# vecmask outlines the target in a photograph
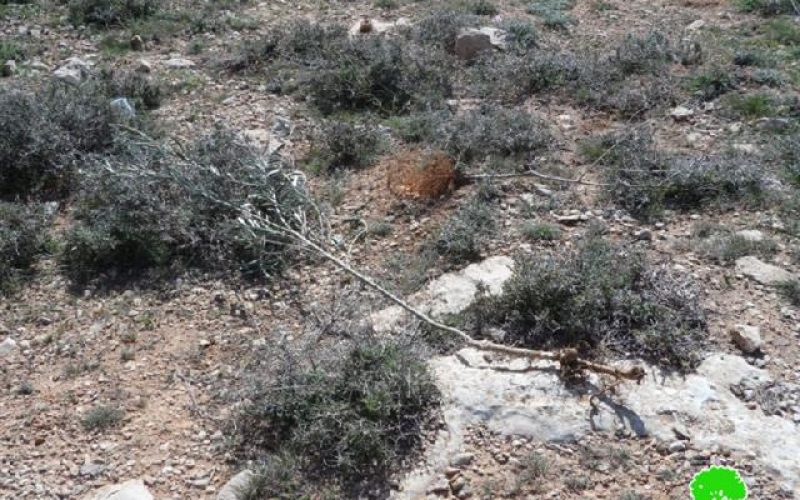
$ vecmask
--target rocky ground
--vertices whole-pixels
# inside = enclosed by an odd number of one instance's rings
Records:
[[[405,293],[407,280],[428,286],[410,299],[439,317],[461,313],[474,295],[476,280],[491,282],[497,292],[510,273],[513,253],[573,247],[591,224],[602,223],[609,239],[643,247],[651,259],[696,280],[707,317],[711,343],[704,364],[691,376],[663,375],[650,366],[642,386],[621,385],[598,403],[590,394],[612,382],[597,376],[576,390],[545,369],[533,371],[470,351],[441,354],[430,361],[445,397],[440,429],[431,431],[415,469],[398,473],[392,485],[397,498],[685,498],[691,476],[711,464],[735,466],[744,476],[753,498],[793,498],[800,493],[800,313],[776,292],[776,283],[798,276],[797,240],[786,228],[778,206],[718,208],[666,212],[652,221],[637,220],[598,195],[598,168],[580,156],[578,144],[589,136],[629,127],[632,121],[558,99],[530,98],[520,106],[538,113],[556,129],[559,145],[556,174],[588,182],[563,182],[522,176],[494,179],[499,195],[493,206],[501,228],[482,245],[483,265],[474,273],[441,276],[459,266],[391,267],[391,258],[416,255],[418,246],[479,189],[471,184],[430,203],[398,199],[387,187],[385,170],[393,151],[370,167],[333,178],[318,176],[310,181],[319,197],[338,200],[331,218],[334,232],[350,235],[353,220],[387,224],[389,235],[369,234],[349,247],[348,262]],[[239,283],[209,275],[179,276],[160,286],[73,289],[53,260],[38,262],[36,276],[16,294],[0,298],[0,498],[115,498],[107,486],[125,483],[137,498],[219,498],[225,484],[245,467],[233,457],[225,434],[236,406],[232,398],[259,346],[274,342],[277,330],[301,336],[314,306],[333,304],[354,281],[331,264],[314,259],[300,260],[279,280],[267,284]],[[262,76],[224,72],[219,62],[276,24],[294,17],[358,27],[364,17],[379,23],[415,24],[431,7],[428,2],[402,2],[387,10],[365,1],[245,2],[215,15],[228,20],[218,31],[169,34],[132,43],[133,29],[102,31],[70,24],[62,3],[0,4],[0,37],[25,49],[17,62],[6,64],[0,86],[33,86],[47,78],[78,79],[102,67],[137,71],[162,78],[170,93],[150,118],[179,139],[193,138],[222,120],[268,148],[278,136],[298,159],[308,156],[319,118],[302,97],[270,94]],[[765,21],[722,0],[578,1],[569,13],[574,20],[565,31],[542,29],[548,45],[602,48],[630,33],[658,29],[672,36],[702,41],[709,58],[728,50],[728,38],[745,37]],[[770,147],[769,127],[783,127],[798,116],[754,118],[727,115],[718,100],[701,103],[689,99],[637,118],[651,125],[660,146],[705,155],[728,148],[753,156]],[[697,227],[714,223],[753,240],[774,242],[774,252],[718,263],[698,248]],[[403,316],[372,292],[355,291],[379,331]],[[536,218],[561,230],[556,242],[527,239],[521,227],[534,205],[552,206]],[[99,408],[121,409],[120,424],[102,432],[87,431],[85,419]],[[779,66],[789,75],[779,92],[797,97],[797,57]],[[498,0],[499,17],[528,16],[525,2]],[[481,372],[481,363],[522,369],[521,373]],[[454,100],[453,107],[467,109],[471,102]],[[745,90],[763,88],[752,81]]]

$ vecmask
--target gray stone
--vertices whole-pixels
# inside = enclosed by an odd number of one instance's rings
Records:
[[[757,258],[752,256],[739,258],[736,262],[735,267],[736,272],[744,275],[764,285],[775,285],[793,279],[792,274],[783,269],[773,265],[765,263]]]
[[[287,139],[291,134],[292,130],[292,126],[291,122],[288,117],[282,116],[276,116],[273,122],[273,125],[271,130],[271,134],[275,137],[279,139]]]
[[[472,453],[460,453],[455,455],[450,462],[451,467],[457,467],[459,468],[464,467],[472,463],[474,456]]]
[[[753,242],[761,242],[766,238],[763,232],[759,230],[742,230],[736,232],[736,235],[748,241]]]
[[[694,115],[694,111],[688,108],[681,106],[679,106],[671,110],[670,114],[673,119],[677,121],[684,121],[690,119]]]
[[[136,112],[134,104],[128,99],[123,97],[113,99],[110,103],[110,106],[117,116],[124,119],[129,120],[135,118]]]
[[[242,492],[247,489],[255,474],[248,470],[243,470],[237,474],[232,478],[222,487],[217,495],[216,500],[239,500]]]
[[[16,72],[16,62],[13,60],[7,60],[0,69],[0,76],[5,77],[9,77],[13,76]]]
[[[751,366],[743,357],[721,353],[710,353],[695,372],[686,375],[666,374],[659,368],[645,365],[646,376],[640,384],[622,384],[615,395],[599,397],[593,408],[566,386],[551,362],[510,359],[473,348],[466,348],[453,355],[433,357],[429,364],[442,394],[444,427],[426,453],[424,467],[410,473],[401,484],[402,498],[417,498],[431,491],[431,486],[441,479],[453,459],[463,450],[467,429],[473,426],[484,426],[500,435],[525,437],[537,442],[578,440],[590,433],[623,434],[633,436],[652,436],[665,443],[673,443],[677,436],[682,444],[671,447],[689,449],[686,440],[690,435],[693,449],[705,450],[717,445],[726,449],[749,452],[793,482],[800,477],[800,463],[796,459],[796,450],[800,448],[800,435],[791,419],[752,410],[728,388],[745,378],[759,384],[771,381],[768,372]],[[409,299],[412,304],[435,316],[462,312],[472,301],[478,282],[487,282],[489,293],[498,293],[510,275],[513,262],[509,257],[494,257],[455,273],[446,274]],[[399,320],[390,309],[371,317],[376,330]],[[604,386],[598,375],[587,372],[587,381],[599,387]],[[738,269],[749,269],[738,262]],[[671,445],[665,444],[666,453]]]
[[[193,61],[183,58],[172,58],[164,61],[164,66],[170,69],[186,69],[194,67],[196,65]]]
[[[144,43],[142,38],[138,35],[133,35],[130,40],[130,44],[131,50],[136,51],[142,51],[144,48]]]
[[[574,225],[579,223],[585,220],[581,214],[572,214],[570,215],[556,215],[556,220],[560,223],[566,225]]]
[[[457,57],[463,60],[472,60],[482,53],[493,48],[490,35],[478,29],[473,28],[469,28],[461,31],[456,37],[454,50]]]
[[[686,451],[687,447],[685,441],[682,441],[678,440],[680,441],[675,441],[671,443],[668,447],[669,452],[672,453],[676,453]]]
[[[86,78],[88,77],[91,71],[91,64],[84,60],[77,57],[70,57],[62,66],[55,70],[53,74],[54,78],[69,84],[77,86]]]
[[[473,301],[479,282],[487,287],[489,295],[495,295],[500,293],[505,282],[512,274],[513,259],[506,256],[495,256],[470,266],[459,272],[445,274],[428,284],[426,288],[408,298],[408,302],[434,317],[439,317],[460,312],[467,308]],[[372,314],[370,318],[373,328],[380,332],[389,332],[408,318],[408,313],[397,305]]]
[[[698,19],[690,24],[686,27],[687,31],[694,31],[698,30],[702,28],[706,25],[705,21],[701,19]]]
[[[742,325],[740,324],[731,329],[730,334],[733,342],[744,354],[755,354],[761,350],[763,343],[760,333],[760,328],[756,326]]]
[[[106,466],[101,462],[86,462],[80,467],[79,474],[83,476],[93,477],[101,475],[106,469]]]
[[[752,144],[744,143],[737,143],[732,145],[733,149],[739,152],[750,155],[758,153],[759,150],[758,147]]]
[[[352,24],[348,31],[350,36],[358,36],[370,34],[381,34],[386,33],[399,27],[408,26],[409,22],[407,18],[400,18],[396,21],[392,22],[385,22],[378,19],[372,19],[367,16],[362,16],[360,19]]]
[[[49,71],[50,67],[41,61],[37,60],[27,63],[27,67],[34,71]]]
[[[490,27],[481,27],[478,31],[489,36],[490,40],[490,44],[494,47],[501,50],[505,50],[507,47],[507,43],[508,33],[504,30],[498,28]]]
[[[685,376],[666,375],[655,367],[646,367],[647,375],[641,384],[622,384],[616,397],[599,399],[596,412],[585,401],[575,396],[546,362],[533,363],[532,371],[525,360],[502,360],[503,371],[492,370],[481,351],[467,347],[455,355],[433,358],[430,363],[445,402],[444,415],[447,428],[434,450],[458,449],[462,445],[464,432],[471,425],[483,425],[492,431],[509,436],[525,436],[537,441],[575,441],[590,433],[603,432],[610,434],[621,428],[630,435],[655,437],[667,443],[682,442],[667,446],[666,451],[688,448],[685,441],[675,441],[675,429],[680,428],[683,435],[691,435],[694,446],[704,450],[716,444],[732,450],[751,451],[782,474],[786,479],[800,478],[800,465],[794,457],[800,446],[800,437],[791,420],[751,410],[727,388],[732,382],[747,378],[762,381],[769,381],[768,373],[749,365],[742,357],[719,353],[710,354],[694,373]],[[403,488],[413,498],[413,492],[424,492],[419,476],[412,476]],[[430,462],[440,464],[441,471],[451,464],[430,457]],[[591,383],[601,383],[594,374],[588,374]]]
[[[145,486],[142,480],[131,480],[120,484],[107,486],[100,489],[84,497],[83,500],[153,500],[153,496]]]
[[[456,494],[460,493],[467,485],[466,480],[461,476],[453,478],[450,482],[450,487],[453,493]]]
[[[0,345],[0,356],[8,354],[17,349],[17,344],[12,337],[7,337]]]
[[[140,59],[137,63],[136,70],[137,72],[144,73],[148,73],[152,72],[152,65],[149,61],[144,59]]]
[[[443,479],[435,482],[430,485],[426,492],[430,494],[445,496],[450,493],[450,486],[447,480]]]
[[[679,423],[675,423],[672,427],[673,432],[678,439],[685,440],[690,440],[691,436],[685,426]]]
[[[790,128],[792,124],[791,120],[785,118],[775,117],[768,117],[758,120],[758,127],[762,130],[769,132],[781,132],[786,130]]]

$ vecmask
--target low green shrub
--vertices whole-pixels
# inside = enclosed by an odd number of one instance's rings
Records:
[[[407,46],[397,39],[368,37],[351,40],[331,52],[318,68],[303,77],[303,87],[307,90],[313,104],[326,114],[342,111],[371,111],[386,115],[398,114],[417,109],[428,109],[440,107],[443,101],[451,92],[451,81],[447,62],[432,51],[413,46]]]
[[[778,285],[778,291],[781,296],[791,304],[796,307],[800,307],[800,281],[796,279],[783,282]]]
[[[511,48],[524,53],[531,49],[537,47],[537,36],[536,29],[533,24],[523,19],[509,19],[502,22],[501,26],[508,34],[508,42]]]
[[[258,39],[245,41],[240,47],[237,54],[231,59],[225,62],[228,69],[235,72],[248,71],[263,69],[274,63],[279,63],[283,65],[295,65],[305,67],[313,67],[318,65],[347,40],[347,31],[345,27],[337,24],[329,25],[314,23],[304,20],[296,20],[272,29],[265,35]]]
[[[692,77],[689,81],[689,89],[694,92],[706,101],[710,101],[736,88],[736,81],[731,75],[730,69],[718,67],[714,67],[705,72]]]
[[[538,50],[525,52],[513,51],[485,60],[478,61],[472,68],[475,92],[484,97],[491,97],[518,102],[530,96],[546,93],[559,95],[595,109],[617,113],[626,118],[641,118],[642,113],[674,101],[675,80],[668,71],[668,63],[672,57],[667,38],[657,32],[644,37],[627,36],[612,57],[596,51],[592,51],[579,55],[568,51],[556,52]]]
[[[766,94],[731,94],[726,96],[725,103],[735,115],[739,116],[746,119],[754,119],[771,116],[775,115],[775,104],[773,98]]]
[[[285,175],[277,175],[282,167],[264,159],[256,147],[242,140],[231,131],[220,128],[179,154],[158,144],[130,145],[129,149],[108,161],[91,165],[81,173],[81,189],[76,198],[73,225],[66,234],[61,261],[73,281],[82,282],[106,271],[125,271],[150,268],[166,270],[184,267],[201,269],[238,270],[248,276],[267,275],[279,271],[287,256],[287,250],[281,243],[281,237],[252,231],[238,221],[244,212],[254,212],[274,221],[279,209],[290,222],[299,223],[295,215],[306,203],[304,187]]]
[[[85,430],[90,431],[103,431],[116,426],[120,424],[125,414],[123,410],[114,406],[106,405],[97,405],[83,415],[81,423]]]
[[[165,92],[165,88],[161,81],[153,77],[137,72],[123,72],[109,74],[105,81],[107,86],[106,94],[114,98],[121,97],[125,97],[131,99],[137,109],[143,109],[152,110],[160,107],[164,97]]]
[[[565,86],[568,82],[576,79],[580,64],[572,53],[553,53],[546,51],[530,51],[521,56],[512,53],[504,56],[498,56],[474,65],[475,79],[478,83],[478,92],[486,96],[498,96],[506,100],[520,101],[529,96],[547,92],[552,92]]]
[[[264,458],[267,467],[255,481],[253,488],[271,497],[287,498],[327,483],[340,487],[344,493],[377,485],[384,486],[389,473],[400,464],[402,459],[417,448],[421,441],[421,430],[438,404],[439,395],[426,365],[412,345],[367,338],[337,339],[337,346],[314,349],[295,355],[288,351],[281,353],[272,375],[267,378],[258,377],[259,382],[247,394],[248,403],[238,416],[235,428],[238,448],[244,456]]]
[[[576,22],[575,18],[566,12],[570,10],[575,6],[575,0],[536,0],[527,6],[527,12],[541,17],[544,25],[549,28],[553,29],[566,30],[572,24]]]
[[[499,10],[494,3],[489,0],[474,0],[468,5],[468,9],[470,13],[481,16],[494,16],[498,14]]]
[[[481,249],[488,237],[492,235],[495,229],[495,221],[490,207],[486,201],[476,196],[464,205],[450,218],[445,222],[432,242],[433,246],[438,254],[444,257],[451,265],[462,265],[476,261],[481,258]]]
[[[435,143],[437,139],[444,131],[445,124],[452,120],[452,114],[447,110],[437,111],[421,112],[391,117],[387,121],[387,125],[391,127],[397,136],[405,142],[409,144],[422,143]]]
[[[625,74],[642,74],[656,71],[673,60],[673,50],[669,41],[662,33],[655,31],[643,36],[639,36],[631,34],[626,35],[621,44],[617,47],[615,56],[611,61]]]
[[[436,265],[438,258],[436,250],[431,243],[421,245],[415,252],[397,252],[389,255],[384,262],[385,275],[383,281],[388,288],[396,291],[403,295],[409,295],[420,290],[430,279],[429,273]]]
[[[155,0],[70,0],[68,5],[70,20],[74,25],[90,24],[102,27],[120,26],[137,19],[151,16],[159,9],[159,3]]]
[[[522,225],[521,232],[526,239],[533,241],[554,241],[561,238],[561,231],[559,227],[551,224],[532,222],[528,222]]]
[[[0,292],[11,289],[20,276],[25,273],[44,251],[47,242],[46,233],[49,219],[43,206],[35,204],[28,205],[19,203],[0,202]]]
[[[9,60],[13,60],[19,62],[23,61],[25,59],[26,51],[22,44],[12,39],[7,40],[0,40],[0,60],[4,63]]]
[[[664,367],[686,370],[696,366],[702,358],[707,332],[696,289],[685,279],[671,273],[664,267],[651,267],[642,253],[629,245],[617,247],[591,232],[573,251],[562,249],[557,253],[521,255],[516,258],[513,275],[505,284],[501,295],[488,299],[484,317],[507,332],[506,340],[516,345],[539,349],[576,348],[584,357],[601,358],[605,350],[618,355],[641,357]]]
[[[453,156],[464,162],[478,161],[488,157],[522,157],[543,152],[552,147],[553,138],[547,125],[537,116],[524,111],[492,105],[485,105],[467,112],[446,123],[439,144]]]
[[[116,118],[102,87],[93,80],[76,87],[57,82],[49,83],[33,92],[9,88],[0,89],[0,120],[3,124],[3,132],[0,136],[0,199],[50,199],[59,198],[69,194],[74,186],[75,170],[92,155],[109,151],[113,147],[117,131],[115,127]]]
[[[745,12],[754,12],[766,16],[771,16],[785,14],[797,14],[797,4],[792,0],[734,0],[739,9]]]
[[[755,240],[727,231],[722,231],[718,233],[700,240],[695,246],[695,251],[701,256],[705,258],[724,265],[731,265],[739,258],[752,255],[756,256],[767,257],[774,255],[778,250],[777,245],[773,239]]]
[[[599,163],[605,165],[606,196],[635,216],[647,219],[659,214],[664,208],[681,209],[696,208],[712,202],[723,202],[731,200],[759,200],[765,193],[768,175],[758,163],[749,158],[733,154],[717,156],[698,157],[668,154],[655,147],[651,133],[648,129],[635,129],[628,132],[603,137],[596,141],[594,147],[584,148],[597,156]]]
[[[381,151],[385,141],[380,132],[368,122],[356,124],[336,121],[327,124],[323,128],[320,139],[321,146],[318,159],[321,163],[324,172],[331,172],[341,170],[359,169],[370,165]]]
[[[435,12],[421,19],[410,33],[410,38],[417,43],[423,46],[434,46],[452,54],[454,50],[456,38],[458,34],[462,29],[476,26],[480,23],[480,19],[476,16],[472,16],[457,12],[444,10]]]

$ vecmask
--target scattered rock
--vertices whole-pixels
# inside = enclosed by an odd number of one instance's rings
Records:
[[[591,418],[587,419],[587,404],[574,396],[557,375],[546,371],[548,362],[533,363],[543,370],[523,370],[530,365],[524,360],[509,360],[504,362],[505,371],[485,370],[484,352],[465,347],[455,355],[436,357],[430,363],[447,405],[444,409],[448,440],[461,435],[468,426],[479,424],[502,435],[525,436],[537,441],[575,441],[591,433],[612,433],[621,427],[634,436],[651,436],[664,441],[664,453],[689,450],[685,439],[676,440],[676,423],[687,427],[679,432],[692,436],[692,444],[699,449],[707,449],[716,444],[729,449],[753,451],[787,478],[800,477],[800,466],[794,457],[796,448],[800,446],[800,435],[792,431],[795,425],[791,420],[746,410],[748,404],[736,397],[728,388],[730,383],[747,377],[769,380],[768,373],[751,366],[743,357],[719,353],[710,354],[693,374],[664,376],[657,368],[647,368],[648,374],[640,384],[623,385],[618,396],[620,401],[625,401],[624,408],[601,402]],[[675,415],[682,415],[681,422],[676,422]]]
[[[215,500],[239,500],[242,491],[244,491],[249,485],[255,474],[248,470],[243,470],[230,479],[220,490]]]
[[[427,491],[428,494],[438,495],[445,496],[450,493],[450,485],[448,481],[444,479],[441,479],[431,484]]]
[[[106,469],[106,466],[102,462],[92,461],[83,464],[80,468],[79,473],[81,476],[94,477],[101,475]]]
[[[13,76],[16,72],[16,62],[13,60],[7,60],[0,69],[0,76],[5,77],[9,77]]]
[[[7,337],[0,345],[0,356],[8,354],[16,349],[18,344],[11,337]]]
[[[170,69],[186,69],[194,67],[196,65],[193,61],[183,58],[172,58],[164,61],[164,66]]]
[[[679,121],[684,121],[690,119],[694,115],[694,111],[688,108],[681,106],[671,109],[670,115],[674,120]]]
[[[748,277],[763,285],[775,285],[793,279],[792,274],[785,270],[776,266],[765,263],[757,258],[752,256],[746,256],[737,260],[735,264],[735,271],[738,273]]]
[[[706,25],[706,23],[703,19],[698,19],[687,26],[687,31],[694,31],[698,30],[702,28]]]
[[[112,485],[104,487],[91,494],[83,497],[83,500],[154,500],[153,496],[145,486],[143,481],[139,479],[137,480],[132,480],[116,485]]]
[[[144,73],[151,73],[152,71],[152,63],[144,59],[140,59],[137,63],[136,70],[137,72]]]
[[[116,115],[121,118],[128,120],[135,118],[136,112],[134,104],[128,99],[123,97],[113,99],[110,103],[110,106]]]
[[[498,294],[502,289],[503,284],[512,274],[513,259],[506,256],[495,256],[478,263],[469,266],[459,272],[445,274],[428,284],[426,288],[408,298],[411,303],[418,305],[426,312],[434,317],[439,317],[460,312],[471,304],[477,290],[478,283],[482,283],[488,287],[489,294]],[[398,306],[394,306],[375,313],[370,316],[370,320],[374,329],[380,332],[388,332],[407,318],[407,312]]]
[[[763,343],[760,333],[760,328],[755,326],[743,325],[740,324],[735,326],[730,332],[732,340],[739,349],[746,354],[755,354],[761,350]]]
[[[465,487],[467,485],[466,481],[463,476],[458,476],[449,481],[450,488],[454,494],[458,495]]]
[[[91,71],[91,65],[86,61],[77,57],[74,57],[67,59],[66,63],[54,71],[53,76],[57,79],[66,83],[77,86],[86,78],[88,77]]]
[[[492,27],[483,27],[478,30],[490,37],[490,42],[493,47],[502,50],[506,50],[507,46],[508,33],[504,30]]]
[[[393,22],[386,22],[376,19],[372,19],[367,16],[363,16],[351,26],[348,31],[351,36],[356,36],[370,34],[382,34],[401,26],[406,26],[409,24],[407,18],[401,18]]]
[[[453,467],[461,468],[471,464],[475,456],[471,453],[461,453],[456,455],[451,459],[450,464]]]
[[[673,432],[678,439],[685,440],[690,440],[691,438],[690,434],[686,428],[686,427],[680,424],[675,424],[671,427]]]
[[[142,51],[144,48],[144,43],[142,38],[138,35],[133,35],[130,40],[130,46],[133,51]]]
[[[759,230],[742,230],[736,232],[736,235],[748,241],[753,242],[761,242],[766,238],[763,232]]]
[[[46,72],[50,70],[50,67],[41,61],[37,60],[27,63],[27,67],[34,71],[41,71]]]
[[[573,225],[577,224],[586,220],[585,217],[580,214],[573,214],[569,215],[556,215],[556,220],[560,223],[566,225]]]
[[[681,440],[680,440],[669,443],[671,444],[667,447],[670,453],[676,453],[686,451],[687,447],[686,442]]]
[[[557,117],[558,122],[560,127],[564,130],[570,130],[575,128],[574,119],[572,115],[566,114],[562,114]]]
[[[463,60],[472,60],[482,53],[493,48],[490,35],[478,29],[473,28],[469,28],[461,31],[456,38],[455,45],[455,53],[457,57]]]
[[[287,139],[290,137],[292,130],[292,124],[288,117],[282,116],[276,116],[273,122],[271,133],[275,138],[282,139]]]
[[[733,149],[739,152],[750,155],[758,153],[758,147],[752,144],[742,143],[733,144]]]

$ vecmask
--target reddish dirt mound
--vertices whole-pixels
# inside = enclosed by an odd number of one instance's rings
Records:
[[[386,172],[389,191],[398,197],[435,199],[455,190],[456,172],[454,159],[442,151],[419,150],[418,149],[402,151],[396,155],[386,158],[381,165]]]

